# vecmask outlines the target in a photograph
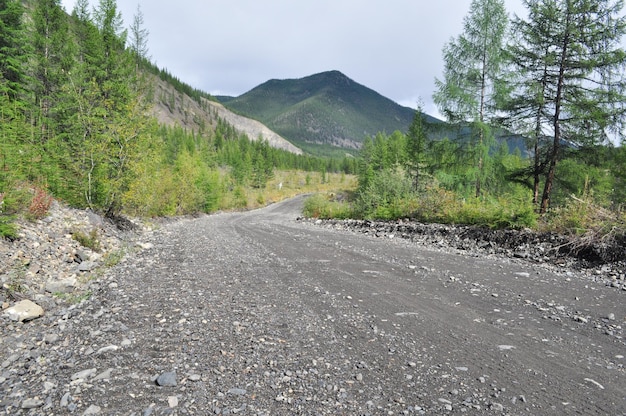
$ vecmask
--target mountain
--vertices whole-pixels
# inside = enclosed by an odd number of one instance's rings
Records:
[[[218,100],[235,112],[260,121],[298,147],[310,153],[330,155],[328,148],[358,149],[366,136],[373,136],[379,132],[391,133],[397,130],[403,132],[407,132],[416,110],[402,106],[374,91],[354,81],[338,71],[329,71],[298,79],[270,80],[237,97],[217,96]],[[430,139],[439,140],[446,137],[452,140],[470,141],[471,131],[465,126],[451,125],[424,113],[425,121],[431,124]],[[510,152],[520,151],[522,155],[528,156],[524,137],[501,129],[495,129],[496,142],[506,142]]]
[[[354,81],[338,71],[329,71],[298,79],[279,80],[275,79],[266,82],[238,97],[217,97],[225,106],[235,112],[258,120],[299,147],[306,148],[311,144],[323,144],[343,148],[358,149],[366,136],[373,136],[379,132],[391,133],[398,130],[406,133],[416,110],[402,106],[374,91]]]
[[[177,125],[191,131],[199,132],[204,129],[209,129],[217,123],[217,118],[226,121],[238,131],[247,135],[250,140],[256,140],[260,137],[268,142],[270,146],[288,151],[295,154],[303,154],[303,151],[281,136],[260,122],[232,112],[218,102],[202,97],[192,98],[183,92],[177,91],[173,84],[166,81],[152,74],[151,81],[153,92],[152,106],[150,110],[151,114],[162,124],[172,126]]]

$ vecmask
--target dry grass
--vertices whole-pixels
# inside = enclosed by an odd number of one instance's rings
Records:
[[[287,199],[298,195],[321,192],[328,193],[338,193],[355,190],[357,186],[357,179],[355,175],[335,174],[322,174],[318,172],[294,171],[276,171],[273,178],[261,189],[248,188],[235,190],[224,197],[220,208],[225,210],[236,209],[253,209],[261,207]]]

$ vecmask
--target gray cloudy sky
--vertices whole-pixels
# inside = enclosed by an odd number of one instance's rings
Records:
[[[427,113],[437,114],[431,100],[435,77],[441,77],[443,67],[441,49],[447,41],[461,33],[463,18],[468,13],[470,0],[212,0],[205,1],[190,0],[116,0],[127,27],[131,25],[139,3],[144,16],[145,26],[150,32],[149,45],[151,59],[186,83],[215,95],[239,95],[270,79],[298,78],[329,70],[339,70],[352,79],[403,105],[414,107],[421,96]],[[521,0],[504,0],[510,14],[526,15]],[[76,0],[61,0],[68,13],[73,9]],[[91,0],[92,7],[98,4],[98,0]]]

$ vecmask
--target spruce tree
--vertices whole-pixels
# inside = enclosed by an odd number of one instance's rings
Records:
[[[474,144],[472,151],[476,153],[475,165],[476,169],[475,182],[475,194],[480,197],[484,173],[485,160],[488,156],[493,139],[488,123],[495,114],[495,109],[504,93],[503,64],[505,60],[504,47],[508,18],[503,0],[472,0],[469,13],[464,20],[464,32],[457,38],[450,41],[444,48],[444,79],[435,81],[437,89],[433,97],[435,102],[450,122],[470,123]]]
[[[61,7],[60,0],[37,0],[32,16],[33,26],[32,41],[33,49],[33,62],[31,66],[33,84],[31,89],[34,94],[36,115],[35,119],[36,126],[40,136],[40,140],[43,144],[56,134],[55,130],[61,86],[66,80],[67,74],[71,71],[73,64],[68,22],[65,14]]]
[[[25,78],[25,47],[24,30],[22,22],[22,18],[24,11],[20,1],[14,0],[0,0],[0,94],[6,95],[12,99],[18,98],[19,94],[23,89]]]
[[[26,78],[26,53],[24,45],[26,45],[25,34],[22,21],[24,11],[20,1],[12,0],[0,0],[0,193],[5,192],[7,186],[11,180],[21,174],[29,162],[23,157],[25,152],[23,140],[25,131],[24,116],[27,106],[24,100],[24,85]]]

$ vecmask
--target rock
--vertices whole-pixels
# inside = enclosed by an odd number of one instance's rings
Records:
[[[67,407],[72,399],[72,398],[69,392],[66,392],[62,397],[60,402],[60,406],[63,407]]]
[[[31,399],[27,399],[21,404],[22,409],[33,409],[38,408],[44,405],[44,401],[43,401],[38,398],[35,398]]]
[[[74,277],[66,279],[58,280],[53,279],[46,282],[45,286],[45,290],[50,293],[68,293],[72,292],[78,282]]]
[[[228,391],[228,394],[239,396],[242,396],[246,394],[248,392],[244,389],[237,388],[233,388]]]
[[[20,322],[24,322],[32,320],[43,316],[44,312],[43,308],[33,302],[29,300],[24,300],[17,303],[12,307],[10,307],[4,310],[3,315],[8,316],[11,320]]]
[[[103,347],[99,349],[96,353],[96,355],[104,354],[104,353],[117,351],[119,348],[119,347],[115,345],[111,345],[109,346]]]
[[[178,406],[178,398],[175,396],[169,396],[168,399],[168,404],[170,408],[174,408]]]
[[[97,370],[96,368],[92,368],[90,369],[84,370],[73,374],[71,377],[71,380],[86,380],[92,377],[96,374]]]
[[[103,372],[97,375],[94,379],[94,381],[107,380],[109,380],[111,377],[113,369],[111,367]]]
[[[58,334],[54,333],[50,334],[46,334],[44,337],[44,342],[48,344],[52,344],[58,342],[60,338]]]
[[[94,262],[89,261],[85,261],[81,263],[78,266],[77,270],[80,272],[89,272],[96,268],[97,266],[98,265]]]
[[[162,374],[156,379],[156,383],[158,386],[165,387],[173,387],[177,386],[177,376],[175,371],[173,372],[166,372]]]
[[[101,410],[100,406],[92,405],[88,407],[83,414],[83,416],[94,415],[100,414]]]

